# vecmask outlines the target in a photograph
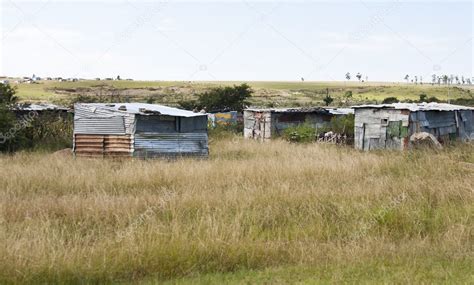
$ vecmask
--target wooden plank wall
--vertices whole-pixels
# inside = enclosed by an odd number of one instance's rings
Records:
[[[133,142],[130,135],[99,135],[79,134],[75,134],[74,141],[74,152],[76,156],[83,157],[131,157],[133,152]]]

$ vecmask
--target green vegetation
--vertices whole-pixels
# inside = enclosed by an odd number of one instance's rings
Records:
[[[314,142],[316,138],[316,129],[309,123],[305,123],[303,124],[291,127],[285,129],[283,133],[283,137],[287,140],[291,142],[295,142],[304,143]]]
[[[17,97],[15,96],[16,90],[7,84],[0,84],[0,151],[10,151],[14,150],[14,146],[19,143],[21,136],[16,137],[15,134],[18,127],[15,129],[15,124],[16,120],[15,116],[11,109],[17,101]]]
[[[237,111],[242,112],[249,104],[248,100],[251,96],[253,92],[249,85],[245,84],[235,85],[231,87],[228,86],[224,87],[216,87],[201,94],[197,94],[197,100],[187,101],[183,101],[179,103],[181,107],[191,110],[205,110],[208,112],[231,111]]]
[[[400,102],[399,99],[398,99],[395,97],[386,97],[382,102],[382,104],[388,104]]]
[[[335,106],[346,106],[363,103],[381,103],[385,97],[395,97],[402,101],[414,101],[419,100],[420,94],[424,94],[428,97],[435,97],[443,101],[462,99],[461,103],[474,104],[474,99],[473,95],[474,85],[449,86],[445,85],[390,83],[364,82],[246,82],[255,91],[249,101],[252,106],[271,107],[319,106],[325,104],[324,100],[329,90],[329,94],[334,100],[331,104]],[[179,102],[196,100],[198,95],[217,87],[223,87],[243,84],[245,82],[187,82],[143,81],[101,81],[85,80],[87,81],[69,82],[41,81],[37,84],[16,84],[18,91],[17,95],[21,101],[48,101],[68,105],[72,99],[78,95],[103,96],[119,96],[131,101],[150,102],[178,106]]]
[[[15,96],[16,90],[8,85],[0,84],[0,152],[12,152],[22,150],[30,150],[34,149],[49,150],[55,150],[72,146],[72,126],[73,128],[72,117],[70,114],[61,115],[54,111],[47,111],[39,113],[35,111],[21,112],[12,110],[17,106],[17,97]],[[25,103],[20,105],[27,107]]]

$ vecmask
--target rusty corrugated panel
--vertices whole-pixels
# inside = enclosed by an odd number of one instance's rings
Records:
[[[113,135],[95,135],[75,134],[74,139],[74,152],[76,156],[95,157],[113,156],[114,157],[128,157],[132,156],[133,147],[133,141],[130,135],[123,135],[119,136]]]
[[[136,133],[134,139],[134,156],[139,157],[178,156],[208,156],[208,138],[207,133]]]

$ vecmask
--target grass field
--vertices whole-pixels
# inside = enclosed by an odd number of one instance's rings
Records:
[[[159,282],[175,284],[321,283],[439,283],[472,284],[474,261],[474,147],[466,144],[441,150],[420,150],[405,152],[379,152],[363,153],[350,148],[317,144],[297,145],[278,140],[263,144],[237,137],[211,138],[211,157],[207,160],[191,160],[163,161],[80,159],[58,154],[38,153],[22,153],[0,156],[0,236],[0,283],[134,283],[153,284]]]
[[[375,82],[371,83],[345,82],[247,82],[256,91],[250,102],[255,106],[273,106],[278,107],[322,105],[328,88],[331,96],[335,99],[332,105],[337,106],[346,106],[354,104],[379,102],[388,97],[395,97],[401,100],[418,100],[421,93],[447,102],[449,90],[449,99],[463,98],[472,100],[474,96],[474,86],[452,86],[448,87],[428,84],[420,85],[397,83],[383,83]],[[78,95],[104,95],[125,97],[132,101],[144,101],[148,98],[152,98],[157,103],[162,103],[175,106],[180,100],[195,98],[195,94],[200,93],[212,87],[227,85],[239,84],[244,82],[176,82],[154,81],[90,81],[68,82],[42,81],[38,84],[16,84],[19,98],[23,101],[44,101],[67,104],[70,99]],[[344,96],[348,90],[353,94],[350,99]]]

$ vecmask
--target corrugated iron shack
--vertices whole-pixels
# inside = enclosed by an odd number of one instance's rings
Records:
[[[311,124],[314,128],[322,128],[328,126],[331,120],[334,116],[345,115],[353,113],[353,109],[341,108],[328,108],[315,107],[311,108],[296,108],[274,109],[259,109],[251,108],[244,110],[244,138],[251,138],[263,141],[270,139],[273,137],[282,135],[285,129],[305,123]]]
[[[74,106],[75,111],[74,122],[74,152],[76,156],[89,156],[138,157],[143,158],[189,156],[208,156],[207,115],[165,106],[152,104],[132,103],[100,104],[96,103],[86,104],[79,103]]]
[[[410,145],[410,138],[413,134],[423,132],[431,134],[441,142],[445,142],[449,140],[458,139],[468,141],[474,139],[474,118],[473,114],[474,108],[449,104],[435,103],[395,103],[391,104],[371,105],[354,106],[355,112],[355,147],[362,150],[383,149],[407,149]]]

